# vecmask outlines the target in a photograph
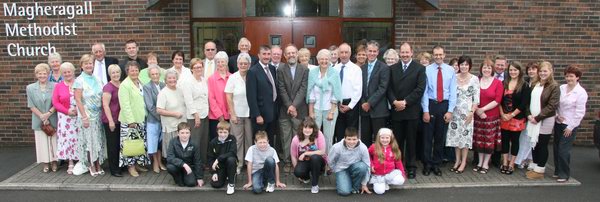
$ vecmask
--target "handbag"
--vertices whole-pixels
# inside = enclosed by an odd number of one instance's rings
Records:
[[[517,132],[524,130],[526,126],[525,125],[525,119],[517,119],[513,118],[507,121],[502,121],[501,119],[501,123],[500,127],[501,129],[510,131]]]
[[[129,131],[131,139],[129,139],[123,140],[122,151],[123,156],[131,157],[138,156],[142,155],[146,153],[144,141],[141,137],[139,129],[135,129],[129,128]]]
[[[56,129],[48,122],[47,124],[43,124],[41,128],[47,136],[54,136],[56,133]]]

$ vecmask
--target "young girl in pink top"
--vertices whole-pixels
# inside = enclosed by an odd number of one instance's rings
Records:
[[[405,173],[401,158],[401,153],[395,139],[392,131],[388,128],[381,128],[377,134],[375,144],[371,145],[368,150],[371,162],[371,168],[372,176],[370,181],[376,194],[382,194],[387,190],[389,190],[389,185],[400,185],[404,184],[405,178]]]
[[[312,186],[311,193],[319,193],[318,181],[319,183],[319,177],[327,163],[326,160],[326,144],[324,135],[321,132],[312,118],[306,117],[298,130],[296,135],[293,137],[290,148],[291,159],[294,172],[294,175],[301,181],[306,184],[310,182]]]

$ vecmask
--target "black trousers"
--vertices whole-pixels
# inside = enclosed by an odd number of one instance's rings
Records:
[[[379,129],[385,127],[386,125],[387,117],[381,118],[372,118],[369,116],[362,116],[360,117],[361,121],[361,141],[368,147],[373,143],[373,139],[374,139]]]
[[[173,164],[168,164],[166,165],[168,173],[172,176],[175,182],[178,186],[183,186],[192,187],[197,186],[197,179],[196,175],[192,172],[189,174],[187,174],[184,168]],[[192,170],[194,170],[193,166],[192,168],[191,166]]]
[[[218,176],[218,180],[213,182],[211,177],[211,186],[215,188],[220,188],[224,186],[226,181],[229,184],[235,184],[235,179],[237,164],[237,158],[235,157],[229,157],[223,161],[219,161],[218,166],[219,168],[215,171]]]
[[[394,134],[397,142],[400,148],[400,149],[404,156],[404,166],[409,170],[415,171],[416,167],[416,159],[417,129],[419,120],[417,118],[412,120],[392,121],[392,125]]]
[[[422,160],[425,169],[436,167],[440,167],[439,166],[441,162],[445,143],[445,137],[447,132],[447,128],[448,124],[444,120],[443,116],[448,110],[448,101],[444,101],[439,103],[435,101],[429,101],[429,105],[430,123],[424,123],[424,132],[423,143],[424,155]]]
[[[325,163],[324,160],[321,155],[311,155],[310,160],[306,161],[298,161],[296,166],[294,170],[294,176],[295,176],[304,180],[309,179],[311,179],[311,185],[313,186],[317,186],[319,181],[319,177],[321,173],[321,172],[324,168]]]
[[[539,134],[538,141],[532,153],[533,163],[537,164],[538,167],[544,167],[547,162],[549,154],[548,149],[548,147],[549,141],[552,135],[550,134]]]
[[[111,133],[108,123],[103,123],[103,126],[106,139],[106,143],[108,159],[109,169],[112,174],[118,173],[119,175],[121,172],[121,168],[119,167],[120,149],[120,122],[116,122],[115,125],[116,128]]]
[[[501,130],[502,140],[502,149],[501,154],[506,154],[510,152],[511,155],[515,156],[518,154],[519,148],[519,140],[521,132],[521,131],[516,132],[512,131],[505,130]]]
[[[354,109],[350,110],[345,113],[338,113],[338,116],[336,122],[334,136],[333,142],[334,144],[340,141],[344,138],[346,128],[351,127],[358,129],[358,123],[359,117],[358,108],[361,107],[357,104]]]

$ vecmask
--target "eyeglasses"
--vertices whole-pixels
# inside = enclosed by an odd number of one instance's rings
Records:
[[[205,51],[215,51],[217,49],[205,49]]]

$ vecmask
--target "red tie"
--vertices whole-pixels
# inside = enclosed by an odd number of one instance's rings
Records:
[[[441,66],[438,66],[437,81],[437,100],[438,102],[442,102],[443,100],[443,82]]]

